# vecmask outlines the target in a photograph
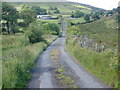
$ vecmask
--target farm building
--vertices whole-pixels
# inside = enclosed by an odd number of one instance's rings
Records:
[[[37,15],[37,18],[44,19],[42,20],[51,19],[51,16],[49,15]]]
[[[49,15],[38,15],[37,18],[45,20],[52,19],[59,19],[57,17],[53,17]]]

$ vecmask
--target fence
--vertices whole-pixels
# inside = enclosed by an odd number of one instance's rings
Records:
[[[97,43],[93,40],[89,38],[88,39],[88,35],[80,36],[75,36],[77,35],[71,37],[77,39],[78,43],[80,46],[80,47],[85,48],[89,48],[97,52],[101,52],[105,51],[106,47],[105,49],[105,44],[99,44]]]

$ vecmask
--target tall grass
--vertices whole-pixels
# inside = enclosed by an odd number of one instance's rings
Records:
[[[110,86],[113,87],[117,88],[118,86],[118,52],[117,44],[118,46],[118,36],[117,23],[113,17],[109,17],[107,18],[103,18],[94,22],[85,24],[81,24],[76,26],[69,27],[67,31],[67,38],[66,47],[67,49],[73,57],[79,61],[85,68],[96,76],[101,80]],[[74,37],[77,36],[85,36],[83,35],[88,35],[88,37],[96,42],[96,43],[101,44],[101,43],[105,45],[106,46],[106,50],[102,52],[96,52],[91,49],[85,48],[81,48],[79,44],[78,46],[79,38]]]
[[[90,37],[88,38],[95,39],[93,40],[99,43],[100,42],[106,44],[106,47],[115,48],[118,44],[118,31],[117,26],[118,28],[117,21],[112,17],[108,17],[110,18],[103,18],[99,20],[95,21],[91,23],[84,24],[78,25],[77,26],[79,29],[80,35],[87,35]]]
[[[26,38],[24,34],[18,34],[14,35],[2,35],[2,50],[4,51],[8,49],[11,49],[19,47],[24,46],[29,44],[29,40]]]
[[[6,87],[9,88],[20,87],[24,87],[24,86],[29,78],[30,78],[30,74],[29,69],[33,67],[35,61],[39,54],[40,53],[43,51],[46,46],[44,43],[38,43],[36,44],[20,48],[18,48],[15,50],[11,50],[7,51],[10,53],[6,55],[8,56],[4,56],[3,59],[4,60],[3,63],[3,84],[6,89]]]
[[[116,51],[108,50],[105,51],[100,53],[96,53],[96,52],[90,49],[82,48],[78,45],[77,44],[74,40],[70,40],[68,44],[66,45],[67,49],[73,57],[79,61],[85,68],[91,72],[100,79],[108,85],[112,87],[116,87],[117,89],[118,85],[118,74],[117,71],[118,73],[117,69],[118,71],[117,65],[118,67],[118,58],[117,49]]]
[[[3,88],[24,88],[27,82],[31,77],[31,73],[30,70],[34,65],[37,58],[40,54],[41,53],[42,53],[47,46],[48,45],[43,42],[41,42],[33,44],[28,43],[28,41],[24,34],[23,34],[18,35],[20,34],[13,36],[3,36],[3,58],[2,56],[3,70],[2,76],[3,80]],[[46,40],[50,43],[57,37],[55,36],[51,36],[51,39],[46,38]]]

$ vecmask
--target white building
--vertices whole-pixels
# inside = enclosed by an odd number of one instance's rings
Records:
[[[51,19],[51,16],[49,15],[37,15],[37,18],[45,20],[47,19]]]

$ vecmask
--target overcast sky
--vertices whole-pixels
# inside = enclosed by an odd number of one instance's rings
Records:
[[[87,4],[101,8],[105,9],[110,10],[117,7],[118,5],[118,3],[120,0],[68,0],[66,1],[79,2],[85,4]]]

